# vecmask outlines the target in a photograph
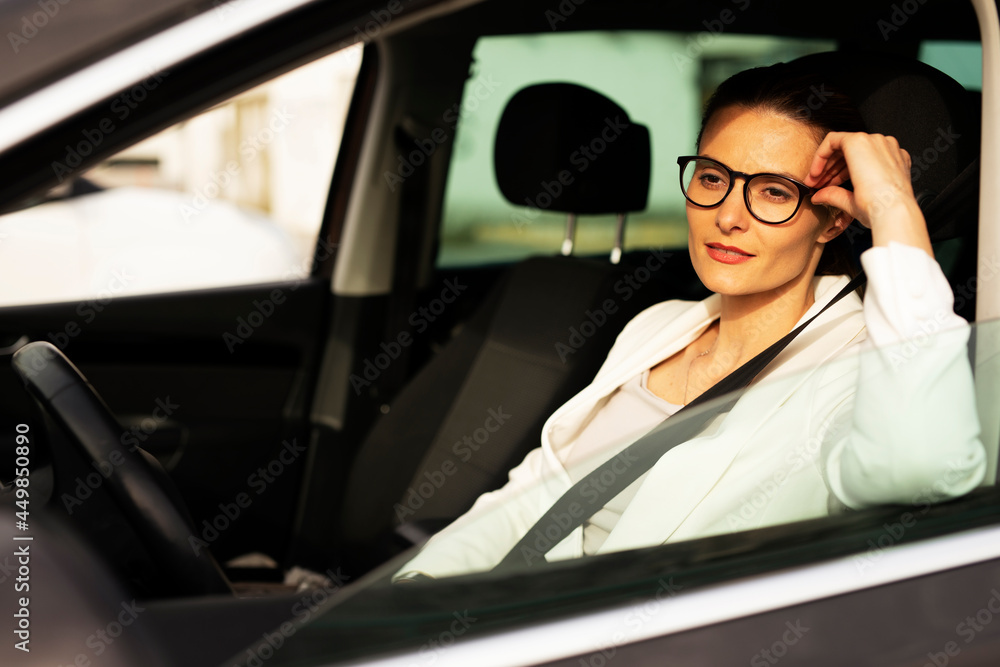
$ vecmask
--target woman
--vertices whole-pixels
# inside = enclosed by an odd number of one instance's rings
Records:
[[[574,483],[816,313],[848,283],[850,247],[841,235],[854,218],[872,230],[872,247],[861,258],[870,282],[864,302],[852,293],[825,311],[780,354],[729,412],[712,421],[700,435],[668,451],[639,479],[546,554],[549,560],[613,551],[815,517],[876,504],[933,502],[967,493],[982,481],[987,466],[976,417],[962,320],[953,314],[951,290],[933,256],[926,225],[911,188],[909,156],[892,137],[868,134],[846,96],[833,92],[817,110],[807,104],[815,80],[787,65],[745,71],[722,84],[706,108],[696,156],[679,158],[689,226],[689,253],[700,278],[715,295],[699,303],[668,301],[647,309],[626,326],[592,384],[556,411],[543,428],[541,447],[528,454],[502,489],[482,496],[468,513],[432,539],[396,578],[406,580],[414,572],[435,577],[493,568]],[[921,334],[922,348],[903,357],[892,346]],[[864,346],[886,348],[881,353],[851,354]],[[949,420],[933,419],[947,400]],[[528,562],[542,552],[526,550]]]

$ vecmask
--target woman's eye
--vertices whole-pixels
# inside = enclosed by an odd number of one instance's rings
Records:
[[[784,202],[792,199],[794,196],[791,192],[783,187],[771,184],[773,185],[768,185],[758,190],[758,195],[770,201],[779,202]]]
[[[706,172],[704,172],[698,176],[699,183],[704,187],[711,188],[726,187],[726,182],[724,178],[717,174]]]

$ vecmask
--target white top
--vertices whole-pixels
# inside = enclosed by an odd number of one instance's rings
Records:
[[[966,494],[983,481],[988,460],[980,439],[973,380],[967,352],[968,325],[953,313],[951,288],[936,262],[920,249],[895,243],[866,250],[861,259],[869,280],[864,303],[853,293],[829,308],[791,342],[731,409],[700,435],[667,451],[652,467],[597,553],[604,553],[825,516],[842,510],[890,503],[925,505]],[[686,347],[720,316],[721,298],[715,294],[702,302],[665,301],[645,310],[625,326],[593,382],[553,413],[543,428],[540,448],[530,451],[502,489],[482,495],[466,514],[432,538],[401,571],[418,571],[437,577],[491,569],[530,531],[536,548],[521,549],[525,562],[535,562],[550,545],[534,524],[574,483],[562,459],[583,424],[594,418],[607,397],[624,383]],[[815,302],[799,323],[814,316],[848,282],[845,276],[814,277]],[[578,527],[543,557],[550,561],[584,556],[584,530]]]
[[[682,408],[655,395],[648,388],[648,369],[623,384],[601,402],[588,421],[583,424],[571,443],[560,452],[560,458],[574,484],[609,458],[618,454],[626,447]],[[644,474],[584,523],[584,554],[595,554],[611,532],[645,478]]]

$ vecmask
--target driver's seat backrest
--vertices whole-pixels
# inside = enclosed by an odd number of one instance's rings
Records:
[[[568,256],[533,257],[513,266],[496,285],[473,317],[391,402],[389,412],[376,423],[353,462],[341,516],[342,541],[356,557],[383,558],[396,524],[440,526],[464,513],[480,494],[502,486],[509,470],[539,443],[542,424],[549,415],[593,378],[623,325],[641,310],[662,298],[656,287],[625,291],[633,267]],[[532,86],[511,97],[498,127],[495,156],[496,178],[503,194],[514,203],[574,214],[627,213],[645,208],[649,188],[651,157],[648,130],[630,119],[624,109],[597,92],[573,84],[555,83]],[[599,140],[602,153],[581,167],[579,148]]]

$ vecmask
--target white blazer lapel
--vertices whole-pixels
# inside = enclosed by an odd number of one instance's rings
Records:
[[[695,340],[719,315],[719,297],[714,295],[700,302],[667,301],[647,309],[629,324],[621,337],[635,342],[627,346],[616,346],[598,373],[593,382],[552,414],[542,429],[542,447],[552,451],[561,447],[574,437],[597,404],[626,381],[679,351]]]
[[[753,442],[756,434],[811,376],[810,370],[815,370],[822,362],[839,354],[863,335],[864,328],[860,300],[849,294],[799,335],[771,366],[782,369],[763,384],[755,383],[727,415],[722,415],[707,427],[703,435],[670,449],[653,467],[600,550],[606,552],[664,543],[712,490],[741,451]],[[808,320],[846,283],[846,279],[832,278],[818,285],[816,290],[818,306],[805,314],[800,322]]]

